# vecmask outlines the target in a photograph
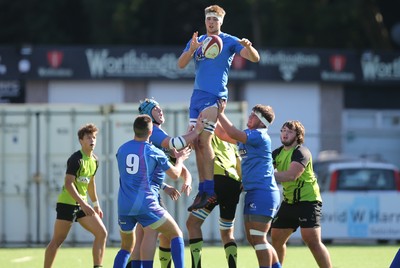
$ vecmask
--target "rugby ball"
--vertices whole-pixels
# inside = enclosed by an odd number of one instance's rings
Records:
[[[202,46],[202,51],[203,55],[207,58],[212,59],[216,58],[220,53],[222,51],[223,45],[222,39],[217,35],[210,35],[203,41]]]

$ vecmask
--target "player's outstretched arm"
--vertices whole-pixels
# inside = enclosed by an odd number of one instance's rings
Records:
[[[175,137],[167,137],[162,141],[161,145],[163,148],[167,148],[171,150],[180,150],[187,147],[187,146],[193,142],[204,129],[204,124],[200,115],[197,121],[196,125],[193,130],[194,131],[190,131],[184,135]]]
[[[247,139],[247,134],[243,131],[240,130],[236,128],[230,120],[229,120],[224,112],[226,107],[226,101],[220,99],[219,103],[218,112],[219,112],[218,117],[218,121],[219,123],[222,127],[225,133],[232,139],[238,141],[242,143],[246,143]]]
[[[192,59],[195,52],[201,44],[202,43],[198,42],[198,32],[194,32],[192,36],[192,37],[189,50],[182,53],[178,60],[178,67],[181,69],[185,68],[189,63]]]
[[[184,164],[182,168],[181,176],[184,182],[182,185],[181,189],[181,193],[187,194],[185,195],[188,196],[189,196],[191,192],[192,188],[191,183],[192,185],[192,176],[190,172]]]
[[[252,62],[258,62],[260,61],[260,57],[258,51],[253,47],[251,42],[247,39],[245,38],[243,38],[239,40],[239,43],[243,45],[245,47],[241,50],[240,54],[242,57]]]
[[[169,169],[165,171],[168,176],[175,180],[178,179],[181,174],[183,166],[183,162],[189,157],[191,151],[189,148],[185,148],[177,152],[175,149],[174,153],[176,158],[175,165],[173,165],[171,164]]]

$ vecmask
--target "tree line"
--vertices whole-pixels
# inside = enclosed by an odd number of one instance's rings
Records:
[[[222,30],[235,36],[249,38],[256,47],[296,47],[352,49],[398,49],[400,46],[393,41],[390,35],[390,29],[399,17],[396,13],[400,8],[400,1],[356,0],[235,0],[228,1],[182,0],[49,0],[0,0],[0,45],[38,44],[43,45],[103,45],[184,46],[194,31],[204,34],[204,8],[212,4],[220,4],[227,11]]]

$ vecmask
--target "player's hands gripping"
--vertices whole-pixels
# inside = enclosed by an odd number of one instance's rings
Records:
[[[193,54],[202,44],[202,43],[198,41],[198,33],[197,31],[193,33],[192,38],[190,45],[189,52],[190,50],[191,55],[193,55]]]
[[[223,99],[219,99],[221,100],[218,100],[218,112],[219,114],[224,113],[227,105],[227,101]]]
[[[195,124],[194,129],[199,136],[203,131],[205,127],[206,122],[207,122],[205,118],[204,120],[201,113],[197,119],[196,126]]]
[[[174,149],[174,152],[173,152],[176,158],[176,161],[178,161],[178,160],[183,162],[185,160],[189,157],[191,150],[190,148],[186,147],[181,150],[177,151],[178,150]]]
[[[243,39],[238,40],[239,43],[245,47],[248,48],[251,46],[252,46],[252,42],[245,38],[241,38]]]

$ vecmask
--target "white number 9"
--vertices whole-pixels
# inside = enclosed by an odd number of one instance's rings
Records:
[[[128,154],[126,158],[126,172],[129,174],[135,174],[138,172],[139,166],[139,156],[135,154]]]

